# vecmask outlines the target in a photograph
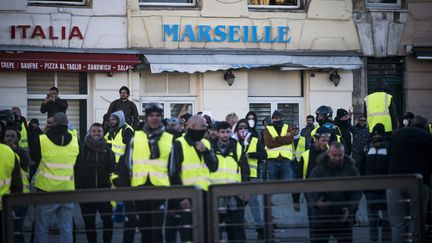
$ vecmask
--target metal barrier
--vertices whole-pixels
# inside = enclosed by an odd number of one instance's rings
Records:
[[[38,193],[20,194],[10,194],[3,197],[3,242],[14,242],[14,221],[13,208],[21,206],[47,204],[107,202],[112,201],[152,201],[154,200],[189,199],[192,205],[190,209],[184,211],[191,215],[192,223],[190,227],[192,230],[192,236],[195,242],[204,242],[203,195],[202,191],[192,186],[185,187],[181,186],[173,186],[169,187],[153,187],[120,188],[113,190],[109,189],[87,190],[83,190],[63,192]]]
[[[408,197],[396,202],[401,204],[408,203],[409,209],[409,214],[401,216],[401,219],[408,219],[414,225],[414,230],[412,235],[408,235],[407,242],[424,242],[424,225],[420,217],[421,213],[420,205],[422,180],[420,175],[391,175],[387,176],[342,177],[315,179],[288,181],[275,181],[259,183],[249,183],[218,185],[214,185],[209,188],[208,197],[208,206],[207,211],[209,219],[208,229],[209,235],[208,242],[227,242],[226,238],[220,233],[229,225],[220,221],[220,210],[227,210],[218,204],[218,199],[226,197],[253,194],[261,194],[264,198],[263,202],[264,216],[264,242],[297,242],[297,240],[276,238],[273,232],[274,224],[272,210],[272,195],[278,194],[297,193],[339,192],[356,191],[397,189],[406,192]],[[386,203],[386,199],[380,200],[370,201],[371,204]],[[334,224],[332,220],[318,219],[327,224]],[[300,242],[309,242],[309,240],[318,240],[311,237],[308,239],[304,239]],[[369,243],[369,239],[364,241]]]

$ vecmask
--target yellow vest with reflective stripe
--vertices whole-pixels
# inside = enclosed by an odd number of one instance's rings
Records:
[[[21,123],[21,127],[20,136],[21,137],[19,143],[19,147],[20,147],[26,150],[27,151],[29,150],[28,143],[28,137],[26,128],[24,124],[24,123],[25,122]]]
[[[367,112],[367,120],[370,134],[371,133],[375,125],[379,123],[383,124],[385,128],[385,132],[389,132],[393,131],[391,118],[389,110],[390,104],[391,104],[392,96],[384,92],[375,92],[365,97],[364,100],[366,102]]]
[[[171,149],[173,139],[173,135],[166,132],[163,132],[158,142],[158,145],[160,153],[160,157],[156,159],[150,159],[151,152],[148,140],[147,135],[144,131],[136,131],[134,137],[134,141],[133,145],[132,158],[133,163],[132,166],[132,171],[131,186],[138,186],[146,184],[148,177],[152,185],[159,186],[170,186],[168,171],[168,167],[169,157]]]
[[[297,146],[295,148],[295,156],[297,161],[299,162],[303,153],[306,149],[306,138],[304,136],[300,136],[299,140],[298,141]]]
[[[303,168],[303,179],[306,179],[307,172],[309,164],[309,160],[310,150],[308,150],[302,153],[303,163],[304,161]]]
[[[267,152],[267,157],[268,159],[277,158],[281,156],[290,160],[294,159],[293,158],[293,153],[292,155],[293,149],[293,144],[288,144],[290,145],[284,145],[274,148],[270,149],[266,146],[265,148]],[[273,139],[277,137],[278,136],[282,136],[281,137],[285,136],[288,132],[288,125],[284,124],[281,130],[281,134],[279,135],[278,134],[273,125],[266,126],[266,127]]]
[[[218,159],[218,170],[210,174],[210,177],[212,184],[218,184],[237,183],[241,182],[241,172],[238,161],[241,157],[242,153],[242,147],[238,141],[236,145],[237,161],[234,157],[233,150],[225,158],[219,151],[215,152]]]
[[[248,157],[248,162],[250,169],[250,177],[252,178],[256,178],[257,176],[258,159]],[[246,152],[246,154],[251,153],[255,153],[257,150],[258,139],[256,137],[252,137],[252,138]]]
[[[133,131],[134,131],[132,127],[127,124],[125,124],[126,126],[120,129],[116,135],[115,134],[114,138],[109,138],[109,134],[108,132],[105,136],[105,140],[106,139],[108,144],[111,144],[111,150],[114,152],[115,156],[115,161],[117,164],[120,160],[120,157],[124,155],[125,153],[126,148],[126,144],[123,143],[123,139],[122,134],[124,129],[130,129]]]
[[[52,191],[71,190],[75,190],[74,175],[74,167],[79,151],[79,147],[77,137],[73,136],[69,144],[65,146],[60,146],[55,144],[43,133],[40,137],[41,152],[42,158],[36,173],[35,186],[40,189],[48,192]]]
[[[14,171],[15,161],[15,154],[12,149],[8,146],[0,143],[0,211],[2,208],[2,202],[1,200],[3,196],[10,193],[10,189],[12,177],[13,169]]]
[[[21,160],[18,154],[16,152],[15,154],[16,160],[18,161],[20,165],[21,177],[23,185],[23,193],[28,193],[30,192],[29,177],[29,173],[22,169],[21,162]]]
[[[204,161],[203,155],[200,160],[200,158],[195,150],[194,146],[189,145],[183,136],[176,140],[179,141],[182,147],[183,158],[181,172],[181,178],[183,185],[195,185],[201,188],[202,190],[207,191],[208,187],[211,183],[210,178],[210,172]],[[201,141],[210,151],[211,147],[210,142],[206,139],[202,139]]]

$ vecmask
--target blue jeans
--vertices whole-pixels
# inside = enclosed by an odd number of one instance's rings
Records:
[[[48,236],[51,220],[53,215],[56,215],[57,220],[57,224],[60,232],[60,238],[57,242],[68,243],[73,243],[73,216],[74,203],[67,203],[65,204],[44,204],[36,206],[35,231],[35,243],[44,243],[48,242]]]
[[[262,215],[262,206],[260,206],[259,200],[259,196],[261,195],[255,194],[250,195],[250,196],[248,204],[250,208],[251,213],[255,222],[257,228],[263,227],[264,223]],[[251,178],[251,181],[254,182],[259,182],[263,180],[256,178],[255,178]]]
[[[387,189],[387,199],[388,211],[390,223],[392,230],[392,242],[398,243],[399,242],[407,242],[406,235],[410,233],[414,234],[414,222],[407,217],[410,213],[410,203],[402,201],[410,198],[409,192],[397,189]],[[421,220],[421,225],[424,226],[427,213],[427,208],[429,196],[429,187],[422,183],[421,185],[420,202],[420,211],[421,215],[410,215],[412,216],[419,216]]]
[[[267,159],[266,164],[267,178],[269,181],[274,180],[292,180],[294,177],[294,172],[292,166],[292,161],[288,159],[282,158],[284,159]]]
[[[379,231],[379,221],[383,222],[381,226],[382,226],[382,241],[387,242],[391,241],[391,230],[389,225],[388,218],[386,199],[386,195],[385,191],[375,192],[365,192],[365,194],[367,201],[368,214],[369,224],[369,233],[370,241],[378,241]],[[379,216],[379,211],[381,211],[382,219]]]

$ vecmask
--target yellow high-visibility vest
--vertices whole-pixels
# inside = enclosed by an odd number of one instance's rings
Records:
[[[168,172],[168,167],[169,157],[172,145],[173,135],[166,132],[163,132],[158,142],[158,145],[160,153],[160,157],[156,159],[150,159],[151,152],[148,140],[147,135],[144,131],[136,131],[134,137],[134,141],[133,145],[132,158],[133,163],[132,166],[132,171],[131,186],[138,186],[146,184],[148,177],[152,185],[159,186],[169,186],[170,184]]]
[[[364,100],[366,102],[367,112],[367,120],[370,134],[372,133],[374,126],[379,123],[383,124],[385,128],[385,132],[389,132],[393,131],[391,118],[389,110],[390,105],[392,100],[392,96],[384,92],[375,92],[365,97]]]
[[[277,158],[281,156],[290,160],[294,159],[293,158],[293,144],[288,144],[290,145],[284,145],[274,148],[271,149],[266,146],[265,148],[267,152],[268,158],[268,159]],[[281,130],[281,134],[279,135],[278,134],[273,125],[266,126],[266,128],[269,132],[273,139],[277,137],[277,136],[285,136],[288,132],[288,128],[289,128],[287,124],[284,124]]]
[[[250,177],[253,178],[257,178],[257,172],[258,164],[258,160],[254,158],[250,158],[249,156],[248,161],[248,162],[250,169]],[[246,152],[246,154],[253,153],[257,152],[257,148],[258,140],[256,137],[252,137],[252,138]]]
[[[210,173],[210,177],[212,184],[218,184],[237,183],[241,182],[241,170],[238,161],[241,157],[242,153],[242,148],[239,142],[236,142],[236,148],[237,158],[234,158],[234,153],[231,151],[225,158],[219,151],[215,152],[218,159],[218,167],[217,171]]]
[[[303,168],[303,179],[306,179],[306,176],[309,164],[309,160],[310,150],[308,150],[302,153],[303,163],[304,161]]]
[[[8,146],[0,143],[0,211],[2,208],[2,196],[10,193],[11,182],[12,180],[12,174],[14,169],[15,163],[15,154],[12,149]]]
[[[20,165],[21,177],[23,185],[23,193],[28,193],[30,192],[29,177],[29,173],[22,169],[21,162],[21,160],[18,154],[16,152],[15,154],[16,160],[18,161]]]
[[[303,153],[306,149],[306,138],[304,136],[300,136],[299,140],[298,141],[297,146],[295,148],[295,156],[297,161],[299,162],[301,157]]]
[[[115,156],[115,161],[117,164],[120,160],[120,157],[124,155],[126,148],[126,144],[123,143],[123,135],[122,137],[123,130],[128,129],[132,129],[130,130],[134,131],[133,128],[126,123],[126,126],[120,129],[116,135],[115,134],[114,138],[109,138],[109,134],[108,132],[105,136],[105,140],[106,139],[108,144],[111,144],[111,150],[114,152]]]
[[[183,157],[181,173],[181,178],[183,185],[195,185],[201,188],[202,190],[207,191],[208,187],[211,183],[210,176],[210,172],[204,161],[203,155],[200,160],[200,158],[195,150],[194,146],[189,145],[183,135],[182,137],[176,139],[181,143],[182,149]],[[206,139],[202,139],[201,141],[210,151],[211,147],[210,142]]]
[[[20,147],[26,150],[27,151],[29,150],[28,141],[28,137],[26,127],[24,123],[24,122],[21,123],[21,127],[20,136],[19,147]]]
[[[43,133],[40,137],[41,153],[42,157],[35,178],[35,186],[40,189],[48,192],[66,190],[75,190],[74,175],[74,167],[79,151],[78,139],[73,135],[70,143],[65,146],[59,146],[54,143]]]

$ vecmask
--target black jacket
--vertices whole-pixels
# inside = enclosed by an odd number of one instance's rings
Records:
[[[125,121],[135,129],[138,127],[139,120],[139,116],[136,104],[129,100],[123,101],[121,99],[117,99],[111,103],[107,112],[108,116],[112,113],[120,110],[123,111],[125,117]]]
[[[338,211],[343,207],[349,208],[351,214],[357,209],[359,201],[361,197],[361,191],[338,191],[334,192],[327,192],[309,193],[308,196],[312,205],[316,205],[316,203],[322,196],[325,202],[326,201],[330,202],[332,206],[329,207],[327,211],[332,213]],[[327,153],[320,155],[317,159],[319,163],[315,166],[310,175],[310,178],[342,177],[347,176],[358,176],[359,174],[357,169],[354,165],[354,161],[349,157],[345,156],[341,167],[333,167],[330,163]],[[332,205],[333,202],[338,203]]]
[[[61,112],[66,113],[67,107],[68,109],[68,104],[67,100],[63,100],[63,99],[58,98],[54,101],[52,101],[45,103],[47,104],[42,103],[40,108],[40,112],[43,113],[47,113],[47,117],[51,117],[54,116],[55,113]]]
[[[423,182],[427,185],[429,185],[429,178],[432,173],[432,136],[426,129],[420,125],[412,125],[412,126],[396,130],[393,134],[391,144],[391,153],[389,169],[389,174],[416,173],[423,175]]]
[[[80,149],[80,153],[77,160],[75,167],[75,181],[76,189],[99,188],[111,188],[110,175],[114,170],[115,162],[115,156],[113,152],[107,147],[101,151],[96,151],[91,148],[86,144],[82,143]]]
[[[390,158],[390,151],[388,143],[384,142],[377,144],[372,143],[365,147],[363,155],[359,165],[359,169],[360,175],[379,175],[388,174],[388,170]]]

